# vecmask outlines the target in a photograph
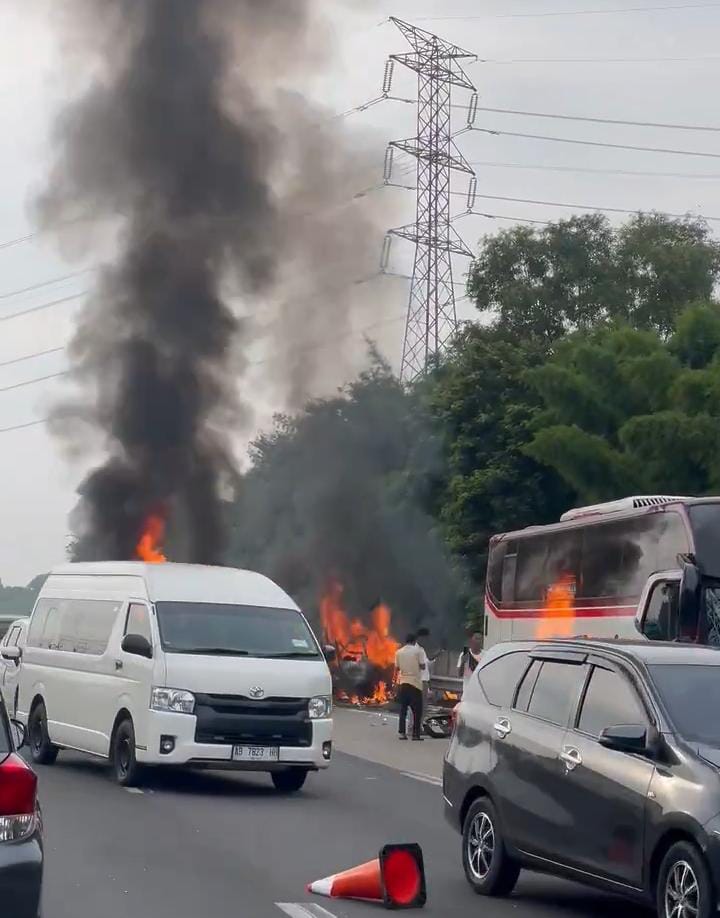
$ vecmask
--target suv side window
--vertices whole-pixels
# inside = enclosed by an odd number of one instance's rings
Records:
[[[479,670],[479,680],[482,688],[490,704],[500,707],[510,707],[518,682],[522,677],[529,663],[529,655],[524,652],[511,652],[490,662]]]
[[[560,726],[566,726],[571,713],[574,709],[587,671],[584,665],[567,662],[546,661],[542,665],[528,707],[528,713]]]
[[[578,727],[580,731],[597,737],[605,727],[634,724],[645,724],[648,719],[641,701],[627,679],[616,672],[595,666],[592,671],[579,716]]]
[[[527,712],[528,707],[539,672],[543,662],[537,659],[532,661],[519,687],[515,703],[514,708],[522,712]]]

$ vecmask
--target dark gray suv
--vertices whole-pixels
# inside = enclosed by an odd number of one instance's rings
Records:
[[[720,649],[663,643],[574,640],[558,642],[505,643],[487,652],[463,694],[444,768],[445,815],[462,836],[462,861],[468,881],[479,894],[504,895],[511,893],[521,868],[554,873],[653,904],[662,918],[709,918],[716,910],[720,888]]]

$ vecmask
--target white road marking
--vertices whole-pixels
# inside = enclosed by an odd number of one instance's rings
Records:
[[[316,903],[282,903],[278,902],[274,904],[290,918],[337,918],[334,914]]]
[[[144,792],[141,788],[133,787],[127,787],[123,789],[128,793],[135,794],[140,794],[140,795],[144,794]]]
[[[403,776],[435,786],[442,786],[442,779],[437,777],[418,773],[402,772]]]

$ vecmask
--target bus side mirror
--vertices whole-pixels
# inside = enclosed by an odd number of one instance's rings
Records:
[[[678,607],[678,635],[697,635],[699,620],[701,585],[702,580],[700,570],[694,562],[687,560],[683,562],[682,578],[680,584]]]

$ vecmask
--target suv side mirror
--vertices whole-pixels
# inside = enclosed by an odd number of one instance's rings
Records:
[[[600,734],[599,741],[601,746],[618,751],[633,753],[642,753],[647,751],[648,745],[647,729],[645,725],[618,725],[606,727]]]
[[[332,645],[324,645],[322,649],[323,650],[323,654],[327,662],[331,662],[335,660],[337,655],[336,648]]]
[[[152,659],[153,655],[153,651],[152,646],[148,640],[144,636],[136,634],[126,634],[122,641],[121,648],[126,653]]]
[[[20,750],[25,745],[27,737],[26,727],[23,723],[15,719],[11,719],[11,724],[13,731],[13,737],[16,750]]]

